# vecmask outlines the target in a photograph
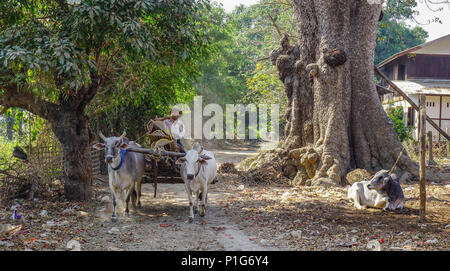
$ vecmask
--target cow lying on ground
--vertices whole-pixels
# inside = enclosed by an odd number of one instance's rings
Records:
[[[181,166],[180,174],[185,184],[185,188],[188,196],[190,208],[189,222],[193,222],[194,216],[194,204],[196,205],[202,218],[205,214],[205,205],[207,202],[208,185],[212,183],[217,173],[217,165],[213,152],[203,150],[203,149],[199,143],[194,143],[193,148],[187,152],[185,156],[180,158],[175,163]]]
[[[389,205],[388,209],[393,210],[399,209],[403,209],[404,194],[403,193],[399,180],[395,174],[390,175],[390,179],[385,187],[385,191],[386,190],[389,197]]]
[[[389,174],[387,170],[380,170],[369,182],[368,180],[354,183],[348,190],[348,198],[353,202],[355,207],[359,209],[363,209],[363,206],[377,208],[381,208],[385,210],[389,209],[394,210],[398,208],[403,208],[403,203],[404,197],[398,180],[392,178]]]
[[[114,223],[117,219],[116,213],[117,199],[123,199],[123,193],[125,193],[126,208],[125,213],[129,214],[128,204],[131,196],[133,206],[136,207],[136,200],[139,207],[140,207],[141,187],[141,182],[145,167],[145,160],[143,154],[131,152],[126,152],[126,147],[140,147],[137,143],[131,142],[125,137],[126,133],[125,132],[119,137],[112,137],[106,138],[100,131],[98,136],[106,143],[97,143],[92,147],[98,150],[105,149],[105,160],[108,165],[109,184],[114,208],[111,220]]]

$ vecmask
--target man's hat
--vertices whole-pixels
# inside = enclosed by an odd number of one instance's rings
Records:
[[[182,112],[178,107],[174,106],[171,111],[171,116],[178,117],[182,115]]]

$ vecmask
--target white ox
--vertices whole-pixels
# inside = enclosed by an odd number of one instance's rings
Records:
[[[194,204],[196,205],[202,218],[205,214],[205,205],[207,202],[208,185],[212,183],[217,174],[217,164],[213,152],[203,150],[200,144],[196,142],[191,150],[188,151],[184,157],[179,158],[175,163],[181,166],[180,174],[185,184],[185,188],[189,199],[190,209],[189,222],[193,222],[194,216]]]
[[[382,170],[375,174],[375,176],[370,180],[366,180],[354,183],[348,190],[348,199],[353,202],[355,207],[359,209],[363,209],[364,207],[368,207],[377,208],[385,210],[389,207],[389,198],[388,191],[386,191],[386,186],[390,181],[390,177],[387,170]]]
[[[131,197],[133,207],[136,207],[136,200],[139,208],[141,205],[140,199],[141,195],[141,183],[145,168],[145,160],[143,154],[125,151],[127,147],[140,147],[140,145],[125,138],[126,133],[125,132],[119,137],[112,137],[106,138],[100,131],[98,136],[106,143],[97,143],[92,147],[98,150],[105,149],[105,161],[108,165],[109,184],[112,197],[113,207],[113,213],[111,219],[112,223],[117,220],[116,209],[118,200],[122,198],[124,192],[126,207],[125,212],[128,216],[129,212],[128,204]]]

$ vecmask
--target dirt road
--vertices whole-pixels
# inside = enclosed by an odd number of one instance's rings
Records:
[[[245,250],[279,250],[275,247],[264,246],[254,241],[255,237],[247,235],[239,226],[234,223],[224,211],[223,204],[230,195],[226,190],[227,184],[220,183],[210,186],[206,216],[201,219],[197,214],[193,223],[188,223],[188,202],[185,189],[183,184],[158,184],[157,198],[153,198],[153,184],[143,184],[142,208],[131,212],[129,218],[121,214],[117,223],[113,224],[109,222],[111,211],[111,203],[106,203],[98,211],[96,216],[100,219],[104,232],[98,231],[98,235],[103,237],[91,239],[94,242],[88,242],[84,249],[89,250],[213,250]],[[254,154],[257,150],[248,148],[222,151],[215,151],[218,163],[229,162],[237,163]]]
[[[229,250],[363,250],[374,249],[368,244],[377,243],[380,250],[450,250],[450,184],[444,183],[427,185],[427,223],[418,223],[419,196],[418,183],[402,185],[406,197],[403,211],[383,212],[377,209],[356,210],[346,198],[346,188],[294,187],[277,183],[258,184],[245,182],[239,174],[219,174],[220,182],[210,187],[205,218],[196,217],[193,223],[188,222],[188,200],[182,184],[159,184],[157,197],[153,198],[153,185],[148,183],[143,186],[142,209],[131,210],[129,217],[124,217],[122,207],[117,223],[110,223],[112,204],[107,201],[109,194],[107,183],[96,182],[94,189],[95,201],[90,203],[37,199],[32,201],[16,200],[0,207],[0,250],[68,250],[68,244],[79,244],[80,250],[162,250],[166,251],[181,250]],[[244,148],[230,148],[215,152],[219,163],[228,162],[237,163],[256,153],[257,148],[248,146]],[[11,217],[15,209],[22,218],[17,220]]]

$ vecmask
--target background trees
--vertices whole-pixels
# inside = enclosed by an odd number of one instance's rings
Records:
[[[171,105],[182,102],[189,103],[194,95],[204,95],[204,103],[278,103],[284,113],[289,106],[283,83],[279,80],[277,67],[272,65],[269,58],[270,52],[277,47],[283,34],[288,32],[289,40],[299,39],[298,26],[292,19],[294,12],[288,0],[262,0],[257,4],[249,7],[241,6],[228,14],[218,5],[205,0],[157,1],[143,0],[108,1],[104,0],[70,1],[15,0],[0,2],[0,111],[9,113],[0,120],[0,125],[22,141],[33,141],[44,121],[48,123],[62,145],[65,156],[65,171],[66,197],[76,199],[88,199],[91,179],[89,149],[98,129],[109,135],[121,133],[125,128],[130,138],[139,139],[145,132],[145,124],[150,118],[167,113]],[[397,52],[424,42],[428,35],[420,28],[409,29],[401,20],[412,17],[415,1],[389,1],[384,6],[384,16],[378,27],[375,63]],[[23,136],[19,137],[20,124],[24,125]],[[288,124],[283,116],[281,124]]]
[[[86,113],[87,107],[96,97],[98,93],[109,96],[116,104],[120,104],[121,91],[135,97],[149,89],[148,76],[141,71],[152,72],[152,65],[170,66],[175,70],[191,59],[206,52],[207,37],[203,33],[207,2],[202,0],[158,1],[108,1],[104,0],[80,1],[65,1],[15,0],[0,2],[1,31],[0,38],[0,62],[2,66],[0,73],[0,103],[3,107],[3,114],[9,107],[21,107],[47,120],[56,136],[63,146],[64,160],[64,175],[65,193],[67,198],[85,200],[91,197],[90,189],[92,182],[90,143],[94,136],[88,127],[89,117]]]

